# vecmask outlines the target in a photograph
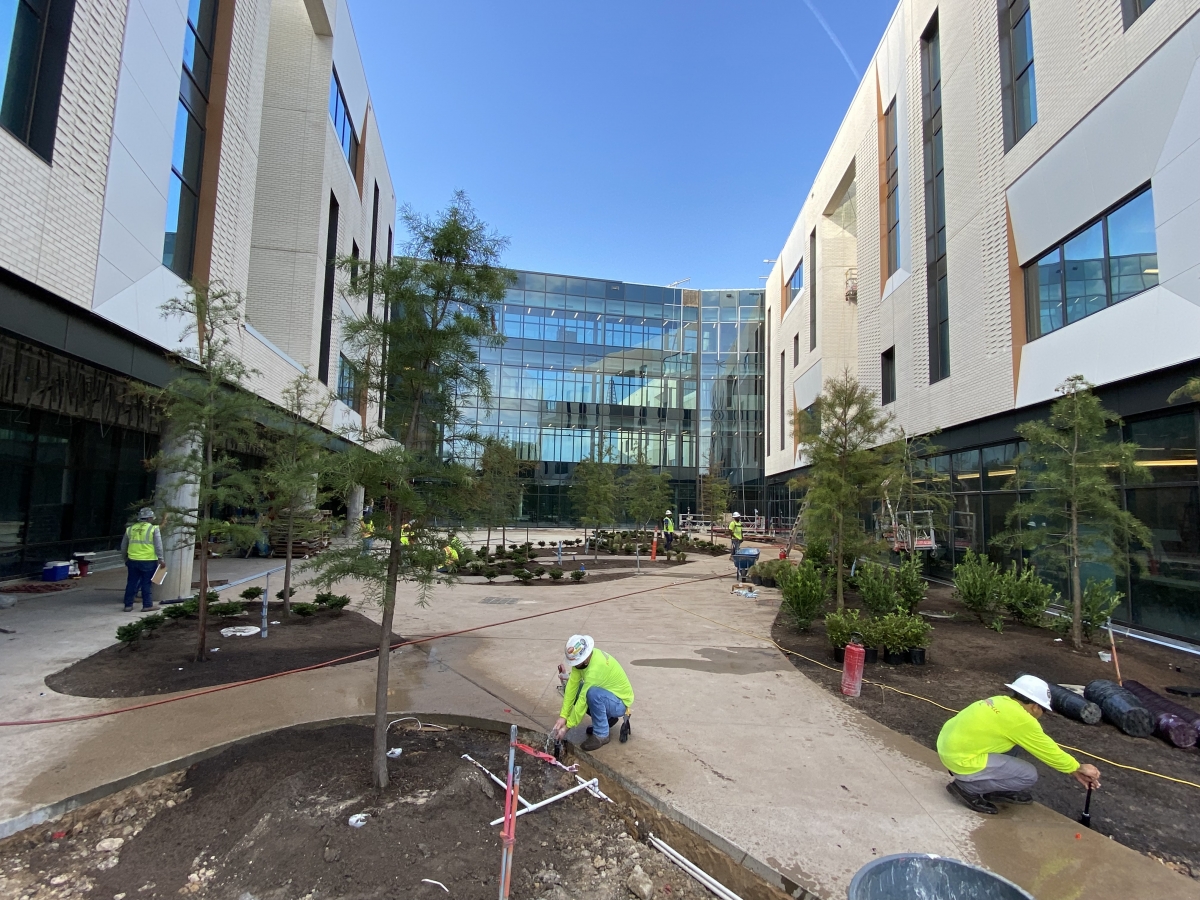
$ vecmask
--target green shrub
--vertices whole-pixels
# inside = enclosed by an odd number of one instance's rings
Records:
[[[189,615],[186,603],[177,603],[165,605],[162,609],[162,613],[166,618],[174,620],[184,618]]]
[[[899,599],[891,572],[877,563],[865,562],[857,569],[856,586],[864,606],[872,617],[883,617],[898,610]]]
[[[582,569],[579,569],[572,572],[570,576],[572,580],[578,582],[582,580],[586,575],[586,571]]]
[[[895,591],[898,596],[900,608],[911,614],[915,614],[919,605],[926,597],[927,585],[921,574],[921,566],[917,555],[909,555],[903,560],[898,568],[892,572],[893,584]]]
[[[524,584],[528,584],[533,578],[533,573],[524,568],[518,568],[513,573],[514,577]]]
[[[183,602],[177,605],[184,610],[185,614],[192,615],[198,614],[199,610],[199,603],[197,599],[194,598]],[[210,595],[210,601],[213,599]]]
[[[977,616],[980,622],[998,631],[1002,630],[1001,603],[999,593],[1000,570],[998,565],[992,562],[985,556],[967,550],[962,562],[954,567],[955,597]]]
[[[470,575],[479,576],[483,574],[484,568],[483,563],[475,561],[471,563],[466,567]]]
[[[546,568],[540,566],[533,569],[533,576],[538,579],[541,579],[547,572]]]
[[[133,649],[140,639],[145,631],[145,627],[142,620],[136,620],[117,627],[116,636],[118,640],[126,645],[129,649]]]
[[[807,543],[804,549],[804,559],[810,559],[819,567],[827,565],[829,561],[830,552],[827,544],[821,541],[812,540]]]
[[[336,611],[340,611],[351,602],[351,598],[346,595],[336,595],[329,600],[328,604],[329,608]]]
[[[313,601],[317,606],[327,606],[336,595],[329,591],[323,591],[316,594]]]
[[[1050,604],[1056,600],[1058,596],[1051,585],[1040,578],[1032,567],[1027,567],[1018,574],[1015,561],[1010,571],[1001,573],[998,579],[997,586],[999,601],[1002,607],[1019,622],[1026,625],[1037,626],[1045,624],[1045,613]]]
[[[210,614],[223,618],[231,617],[239,615],[244,612],[244,608],[241,602],[235,601],[228,601],[219,603],[210,603],[208,610]]]
[[[539,540],[536,545],[540,548],[543,548],[547,546],[547,542],[543,540]]]
[[[1115,590],[1114,580],[1109,579],[1099,582],[1089,579],[1085,586],[1081,600],[1081,629],[1083,638],[1089,642],[1093,634],[1106,626],[1110,617],[1123,600],[1124,594]],[[1063,634],[1069,633],[1071,626],[1071,616],[1067,614],[1058,618],[1054,624],[1055,630]]]
[[[825,623],[828,640],[834,648],[844,647],[849,643],[853,633],[858,633],[866,637],[864,630],[869,620],[860,617],[859,609],[846,609],[840,612],[830,612],[825,615]]]
[[[787,565],[783,568],[776,568],[776,577],[782,592],[782,608],[793,626],[798,630],[806,630],[820,613],[826,598],[826,588],[820,573],[812,561],[805,561],[798,567],[794,567],[782,560],[776,560]]]
[[[884,648],[887,652],[894,653],[902,652],[915,645],[911,642],[916,636],[914,619],[924,623],[919,617],[915,617],[903,612],[897,611],[881,617],[874,621],[873,644]]]
[[[560,580],[564,575],[564,571],[558,567],[552,567],[549,571],[550,578],[555,581]]]
[[[244,600],[253,601],[262,597],[264,593],[264,588],[260,586],[253,586],[243,590],[240,595]]]
[[[676,560],[680,562],[685,562],[687,558],[687,553],[681,550],[676,552]]]
[[[489,583],[493,582],[497,578],[500,573],[498,568],[494,566],[489,566],[484,568],[483,575]]]
[[[459,565],[465,565],[471,562],[475,559],[475,552],[470,548],[464,547],[459,553]]]
[[[928,646],[930,633],[933,629],[929,622],[920,615],[910,615],[908,619],[906,634],[906,648],[923,648]]]
[[[304,617],[314,616],[318,609],[317,604],[304,602],[298,602],[291,605],[291,611],[297,615]]]
[[[275,595],[277,599],[281,601],[285,599],[284,594],[284,590],[281,588]],[[293,596],[294,596],[297,591],[297,587],[291,587],[287,596],[289,600]]]
[[[139,620],[145,631],[148,635],[158,628],[163,626],[166,622],[166,616],[161,613],[154,613],[143,617]]]

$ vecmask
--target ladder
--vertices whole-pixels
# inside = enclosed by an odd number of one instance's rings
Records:
[[[810,502],[807,493],[802,500],[800,508],[794,521],[792,529],[785,547],[784,557],[788,557],[795,546],[805,547],[805,516]]]

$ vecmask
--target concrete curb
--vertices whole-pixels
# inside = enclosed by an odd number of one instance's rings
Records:
[[[748,878],[719,865],[715,875],[731,888],[753,898],[779,897],[776,891],[799,900],[821,900],[814,895],[707,827],[647,792],[641,787],[591,755],[575,754],[581,771],[590,771],[617,786],[615,792],[607,784],[602,787],[609,794],[617,793],[651,814],[633,823],[639,833],[657,828],[660,835],[669,838],[682,853],[695,852],[697,837],[726,858],[734,869],[744,869]],[[260,731],[170,760],[15,817],[0,822],[0,840],[151,779],[182,770],[233,747],[247,743],[265,735],[286,729],[317,729],[342,724],[370,724],[373,715],[336,717]],[[431,724],[467,727],[507,734],[512,723],[472,716],[403,711],[388,715],[411,716]],[[544,732],[521,726],[520,733],[545,738]],[[766,883],[755,890],[754,881]],[[763,886],[775,890],[764,891]]]

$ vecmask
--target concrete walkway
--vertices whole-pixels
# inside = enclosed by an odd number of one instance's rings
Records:
[[[1041,806],[1006,809],[999,817],[982,818],[953,803],[943,788],[947,779],[933,752],[873,722],[801,675],[771,646],[716,623],[759,635],[768,633],[778,604],[776,591],[764,591],[757,602],[729,595],[730,579],[702,580],[702,576],[730,571],[727,560],[704,558],[680,571],[592,585],[464,585],[438,591],[426,609],[400,601],[395,631],[410,637],[435,634],[648,589],[653,591],[397,651],[393,668],[392,709],[476,715],[547,728],[559,711],[555,671],[566,636],[585,631],[622,661],[635,687],[634,739],[623,746],[615,741],[594,754],[598,761],[822,900],[842,898],[853,872],[876,856],[909,851],[944,854],[986,866],[1029,889],[1039,900],[1146,897],[1195,898],[1196,883]],[[370,712],[374,663],[366,661],[86,723],[0,730],[0,755],[11,764],[0,770],[0,822],[202,748],[288,724]],[[19,715],[52,716],[125,704],[29,692],[31,681],[63,666],[63,654],[45,660],[9,642],[0,660],[0,707]],[[35,601],[18,607],[31,638],[38,630]],[[0,627],[10,627],[12,610],[0,611]],[[80,655],[90,652],[76,639],[71,649]],[[23,685],[23,697],[13,696],[12,684]]]

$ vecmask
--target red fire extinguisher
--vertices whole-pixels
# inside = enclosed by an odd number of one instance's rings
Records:
[[[859,697],[861,692],[865,654],[865,650],[862,644],[862,636],[854,632],[851,636],[851,642],[845,647],[841,689],[842,694],[849,697]]]

